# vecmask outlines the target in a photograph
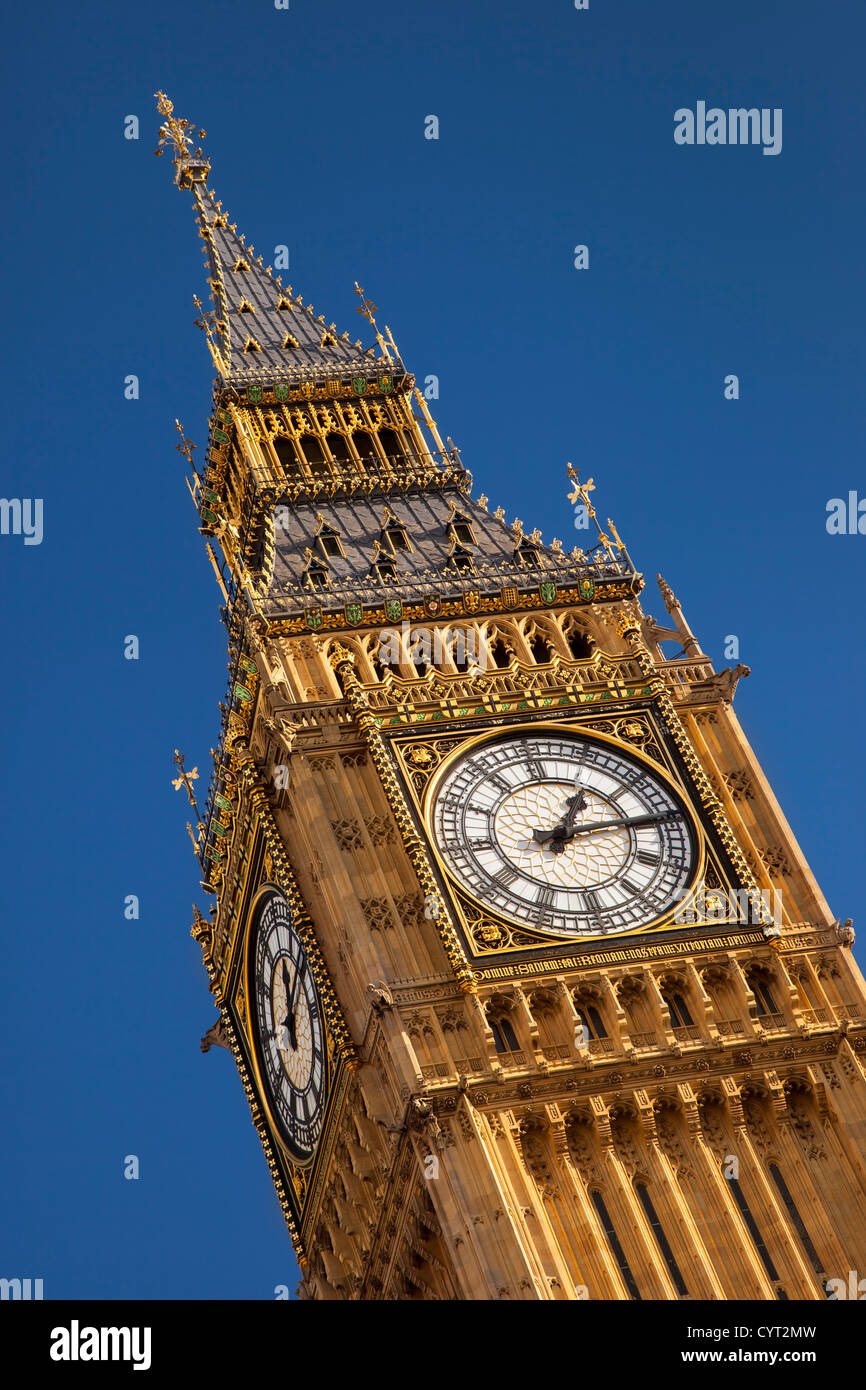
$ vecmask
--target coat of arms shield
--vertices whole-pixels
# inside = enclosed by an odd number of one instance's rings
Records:
[[[547,604],[553,603],[556,597],[557,591],[556,584],[552,581],[541,581],[539,588],[540,595],[543,602]]]
[[[354,626],[360,624],[363,618],[363,608],[361,604],[353,601],[345,603],[345,613],[347,624]]]
[[[504,609],[512,609],[517,606],[518,598],[518,592],[516,587],[509,586],[501,588],[501,600]]]
[[[320,606],[307,606],[304,610],[304,620],[306,624],[310,629],[315,630],[322,626],[323,618],[322,610]]]
[[[385,615],[389,622],[396,622],[401,620],[403,612],[402,600],[398,598],[385,599],[384,607]]]
[[[368,389],[368,384],[367,379],[363,376],[354,376],[352,379],[352,388],[355,394],[362,395],[366,393]]]
[[[428,616],[433,617],[437,616],[440,612],[442,607],[442,598],[438,593],[433,595],[429,595],[425,598],[424,603],[425,611]]]

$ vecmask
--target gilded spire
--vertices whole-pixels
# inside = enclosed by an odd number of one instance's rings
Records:
[[[403,368],[396,351],[392,353],[376,327],[371,304],[356,285],[362,300],[361,312],[375,331],[380,351],[351,340],[291,289],[274,270],[288,263],[288,247],[275,247],[273,268],[248,244],[208,185],[210,162],[196,141],[205,137],[205,130],[196,130],[190,121],[175,114],[172,101],[161,91],[155,94],[162,121],[155,153],[172,152],[177,187],[191,190],[204,249],[213,309],[205,310],[196,296],[197,325],[204,330],[215,365],[226,383],[236,387],[285,389],[303,382],[366,377],[387,367],[389,375]]]

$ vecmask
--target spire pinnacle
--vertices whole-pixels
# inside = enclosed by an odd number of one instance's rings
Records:
[[[191,192],[198,231],[204,245],[207,278],[213,304],[206,310],[196,295],[196,325],[204,331],[214,364],[225,385],[251,392],[249,400],[260,401],[270,392],[278,402],[290,399],[290,392],[317,387],[332,394],[353,390],[352,382],[360,382],[359,395],[374,372],[392,390],[396,375],[405,375],[398,351],[381,336],[373,318],[375,307],[357,284],[361,312],[375,331],[380,351],[355,344],[301,297],[282,285],[274,274],[287,247],[276,247],[273,267],[239,230],[209,185],[210,161],[195,142],[206,134],[175,113],[173,104],[163,91],[155,94],[162,121],[156,153],[171,152],[177,187]]]
[[[174,149],[173,161],[176,171],[175,180],[179,187],[187,187],[193,182],[206,181],[210,166],[200,147],[193,149],[192,138],[197,134],[197,139],[205,139],[206,133],[202,128],[195,132],[192,124],[188,119],[175,116],[173,103],[162,91],[155,93],[158,109],[164,120],[159,130],[158,144],[155,153],[159,158],[167,145]]]

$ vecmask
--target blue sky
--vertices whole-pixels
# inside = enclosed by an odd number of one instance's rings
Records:
[[[5,974],[2,1276],[43,1277],[46,1297],[268,1298],[297,1275],[271,1182],[229,1054],[197,1045],[216,1016],[189,924],[200,877],[184,827],[190,808],[170,784],[175,746],[207,777],[227,671],[217,593],[175,448],[175,416],[202,450],[213,373],[190,300],[207,289],[188,197],[173,187],[169,159],[155,160],[157,87],[207,132],[214,188],[257,252],[288,244],[294,289],[357,337],[353,281],[360,280],[417,376],[438,375],[441,397],[430,408],[495,506],[573,544],[565,462],[594,477],[599,515],[612,517],[648,581],[647,610],[664,618],[651,584],[660,569],[717,667],[731,633],[753,674],[738,689],[735,708],[836,915],[857,917],[862,853],[864,536],[826,534],[827,500],[866,487],[863,466],[863,9],[855,4],[733,0],[725,6],[596,0],[582,13],[568,0],[356,4],[302,0],[279,12],[264,0],[65,6],[52,1],[5,17],[5,304],[3,495],[44,499],[43,544],[0,535],[6,677],[3,690]],[[697,104],[783,108],[783,151],[674,144],[674,111]],[[139,1155],[141,1179],[123,1180],[124,1155]],[[140,661],[122,659],[126,634],[140,637]],[[128,893],[141,897],[140,921],[123,919]],[[573,269],[574,245],[589,245],[589,270]],[[726,374],[739,375],[740,400],[723,399]],[[123,399],[128,373],[140,376],[140,400]],[[128,114],[140,117],[141,139],[122,138]],[[440,139],[423,139],[427,115],[439,116]]]

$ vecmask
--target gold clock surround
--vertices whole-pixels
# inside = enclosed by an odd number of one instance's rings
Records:
[[[620,942],[631,936],[659,932],[671,926],[677,909],[672,906],[644,926],[615,933],[568,935],[532,931],[531,926],[507,919],[495,912],[457,883],[439,852],[431,818],[436,795],[449,770],[473,749],[509,736],[531,733],[550,735],[561,731],[610,746],[632,762],[645,764],[654,777],[666,785],[674,799],[684,807],[696,854],[689,880],[687,894],[702,879],[707,863],[707,850],[704,832],[694,812],[688,790],[665,765],[640,750],[638,746],[592,728],[589,721],[585,722],[567,719],[511,723],[471,735],[450,750],[441,760],[437,758],[424,794],[421,809],[427,836],[440,873],[452,888],[460,919],[468,940],[478,947],[486,922],[490,923],[490,947],[496,951],[525,951],[533,945],[540,949],[558,947],[580,948],[583,943]],[[481,928],[467,916],[467,907],[481,914]],[[411,747],[430,748],[426,740],[413,740]],[[395,740],[405,764],[406,745]],[[482,950],[476,954],[487,955],[489,950]]]

